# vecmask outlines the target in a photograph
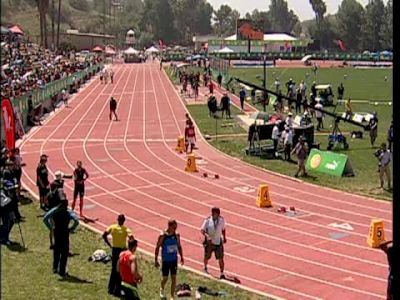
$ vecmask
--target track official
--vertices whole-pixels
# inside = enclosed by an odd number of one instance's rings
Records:
[[[68,201],[65,197],[65,199],[61,200],[61,204],[47,212],[44,218],[44,222],[47,227],[54,232],[54,239],[53,262],[53,272],[58,273],[63,277],[68,275],[66,271],[67,262],[69,250],[69,234],[75,231],[76,227],[79,225],[79,221],[76,215],[72,211],[68,210]],[[75,223],[70,227],[68,226],[71,220]]]
[[[122,251],[126,250],[127,243],[127,239],[131,240],[134,239],[130,229],[123,225],[125,221],[125,216],[122,214],[118,216],[118,223],[110,226],[107,229],[103,234],[103,238],[105,242],[112,250],[112,268],[108,286],[108,293],[120,297],[121,285],[121,279],[120,275],[117,270],[118,260],[120,255]],[[112,246],[108,239],[109,234],[112,236]]]

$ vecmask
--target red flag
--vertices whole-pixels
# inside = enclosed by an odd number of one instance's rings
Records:
[[[164,41],[160,39],[159,42],[160,48],[162,49],[166,48],[166,46],[164,42],[162,42]]]
[[[2,106],[2,116],[5,134],[6,136],[6,147],[7,145],[8,150],[14,149],[15,147],[15,124],[14,113],[11,101],[8,99],[4,99],[3,98],[1,108]]]
[[[346,48],[344,42],[341,40],[335,40],[335,42],[339,47],[342,51],[346,51]]]

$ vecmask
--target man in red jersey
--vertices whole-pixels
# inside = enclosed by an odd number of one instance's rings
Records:
[[[137,285],[142,282],[142,276],[139,272],[138,267],[136,255],[135,253],[137,248],[137,240],[131,238],[128,243],[128,249],[120,253],[119,260],[117,265],[117,269],[120,274],[122,281],[121,291],[124,295],[124,299],[129,300],[140,300]]]

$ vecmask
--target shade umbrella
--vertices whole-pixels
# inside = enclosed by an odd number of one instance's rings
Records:
[[[10,26],[9,31],[15,34],[24,35],[24,33],[21,28],[17,25],[15,25],[11,27]]]
[[[103,52],[103,49],[101,47],[97,46],[93,48],[92,51],[95,52]]]
[[[312,55],[308,55],[304,56],[301,60],[302,62],[306,62],[312,58]]]
[[[124,51],[125,54],[138,54],[139,52],[139,51],[134,49],[134,48],[131,47]]]

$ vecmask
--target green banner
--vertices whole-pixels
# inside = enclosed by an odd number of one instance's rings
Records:
[[[307,171],[314,171],[330,175],[337,176],[354,176],[353,170],[347,155],[343,154],[336,153],[328,151],[321,151],[316,149],[312,149],[308,158],[306,166]]]

